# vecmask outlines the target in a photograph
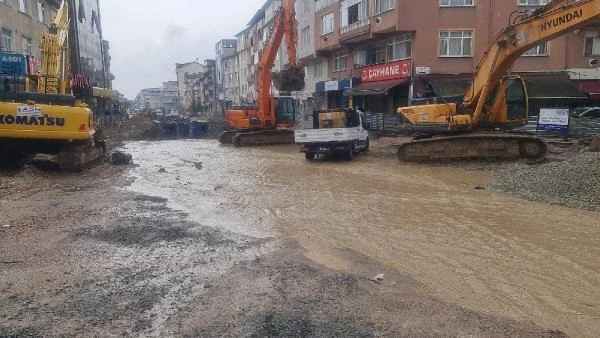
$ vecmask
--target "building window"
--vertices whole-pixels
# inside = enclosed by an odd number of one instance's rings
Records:
[[[441,0],[439,1],[440,7],[470,7],[474,6],[474,0]]]
[[[310,37],[311,37],[310,31],[310,27],[303,27],[300,34],[300,49],[305,50],[303,49],[308,49],[308,45],[309,46],[311,41]]]
[[[439,56],[444,57],[468,57],[472,56],[472,39],[473,31],[441,31],[439,45],[440,45]]]
[[[585,41],[585,56],[600,56],[600,33],[597,31],[588,30],[587,32],[586,30]]]
[[[23,53],[27,55],[31,56],[33,55],[32,44],[32,38],[25,36],[24,37],[23,35],[22,40]]]
[[[31,13],[30,0],[19,0],[19,11],[26,14],[30,15]]]
[[[348,58],[347,54],[341,54],[341,53],[335,55],[335,71],[342,71],[347,69],[348,67]]]
[[[317,12],[331,5],[336,2],[338,1],[336,0],[318,0],[316,1],[315,12]]]
[[[394,4],[395,0],[376,0],[375,2],[375,6],[376,14],[377,14],[390,10],[394,8]]]
[[[46,11],[44,3],[42,1],[38,1],[37,3],[38,9],[38,18],[39,22],[44,23],[46,23]]]
[[[389,40],[388,45],[388,61],[392,61],[409,58],[411,57],[411,38],[408,34],[403,36],[398,37]]]
[[[316,79],[321,79],[323,76],[323,64],[321,61],[317,61],[314,65],[314,74]]]
[[[333,32],[334,22],[334,13],[332,12],[322,16],[322,35],[328,34]]]
[[[1,31],[1,41],[0,48],[2,51],[6,51],[8,52],[13,51],[12,40],[14,39],[12,38],[13,34],[12,30],[6,28],[2,28]]]
[[[342,28],[350,26],[356,26],[355,29],[363,23],[367,24],[369,17],[369,10],[368,1],[364,0],[346,0],[341,2],[341,18],[340,27]]]
[[[523,56],[548,56],[548,42],[545,42],[523,53]]]
[[[536,6],[545,5],[550,1],[548,0],[518,0],[518,2],[517,2],[519,6]]]

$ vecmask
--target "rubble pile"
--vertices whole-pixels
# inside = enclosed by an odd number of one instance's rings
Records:
[[[525,199],[587,210],[600,211],[600,176],[598,172],[600,165],[600,153],[586,152],[577,155],[567,161],[546,163],[538,166],[530,166],[520,163],[499,167],[492,171],[497,180],[492,184],[491,188],[497,191],[511,194]]]

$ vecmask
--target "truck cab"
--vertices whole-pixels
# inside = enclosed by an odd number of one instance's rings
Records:
[[[362,112],[353,109],[339,108],[320,111],[313,113],[312,120],[312,128],[308,129],[297,129],[294,134],[296,143],[300,145],[300,151],[304,153],[307,160],[312,160],[321,155],[329,156],[342,155],[346,160],[351,160],[355,154],[368,151],[369,147],[368,123],[366,121]]]

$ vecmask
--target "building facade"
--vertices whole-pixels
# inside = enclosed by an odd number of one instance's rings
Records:
[[[153,112],[173,113],[179,106],[179,98],[177,81],[168,81],[163,83],[163,87],[151,88],[146,88],[141,90],[136,97],[135,104],[138,109],[148,109]]]
[[[75,74],[81,74],[87,76],[90,80],[93,86],[112,89],[112,81],[113,77],[110,71],[110,58],[108,48],[109,43],[103,40],[99,0],[68,0],[70,9],[71,31],[70,30],[72,72]]]
[[[40,46],[42,36],[46,33],[53,18],[60,5],[60,1],[42,0],[0,0],[0,51],[27,55],[39,60],[41,57]]]
[[[215,63],[216,79],[217,95],[220,109],[217,113],[220,115],[224,115],[225,111],[231,107],[234,103],[239,101],[239,96],[232,96],[232,94],[239,85],[239,81],[238,79],[234,85],[233,81],[228,77],[238,73],[237,56],[237,39],[223,39],[215,44]],[[229,89],[225,87],[229,85]]]
[[[315,4],[315,55],[327,58],[327,80],[316,83],[316,96],[327,101],[328,107],[358,105],[369,111],[393,114],[395,107],[410,104],[413,100],[435,95],[450,96],[462,93],[490,42],[507,24],[515,12],[528,13],[544,4],[548,0],[510,0],[504,1],[460,0],[424,0],[420,1],[400,0],[317,0]],[[531,83],[530,90],[532,101],[554,102],[580,102],[600,91],[597,81],[600,73],[596,67],[591,67],[600,50],[599,28],[593,25],[585,29],[564,35],[528,51],[517,61],[512,70],[522,74]]]
[[[191,114],[192,112],[191,108],[193,103],[192,97],[188,94],[193,90],[187,87],[191,84],[188,82],[190,81],[186,82],[186,77],[202,74],[202,73],[206,72],[207,68],[206,66],[196,61],[190,62],[181,64],[177,63],[175,71],[176,73],[178,89],[178,92],[180,103],[179,111],[187,114]]]

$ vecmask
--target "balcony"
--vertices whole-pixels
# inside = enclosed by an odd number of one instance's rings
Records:
[[[340,42],[347,43],[359,42],[370,38],[370,25],[371,21],[369,17],[364,19],[360,20],[353,23],[340,29]]]

